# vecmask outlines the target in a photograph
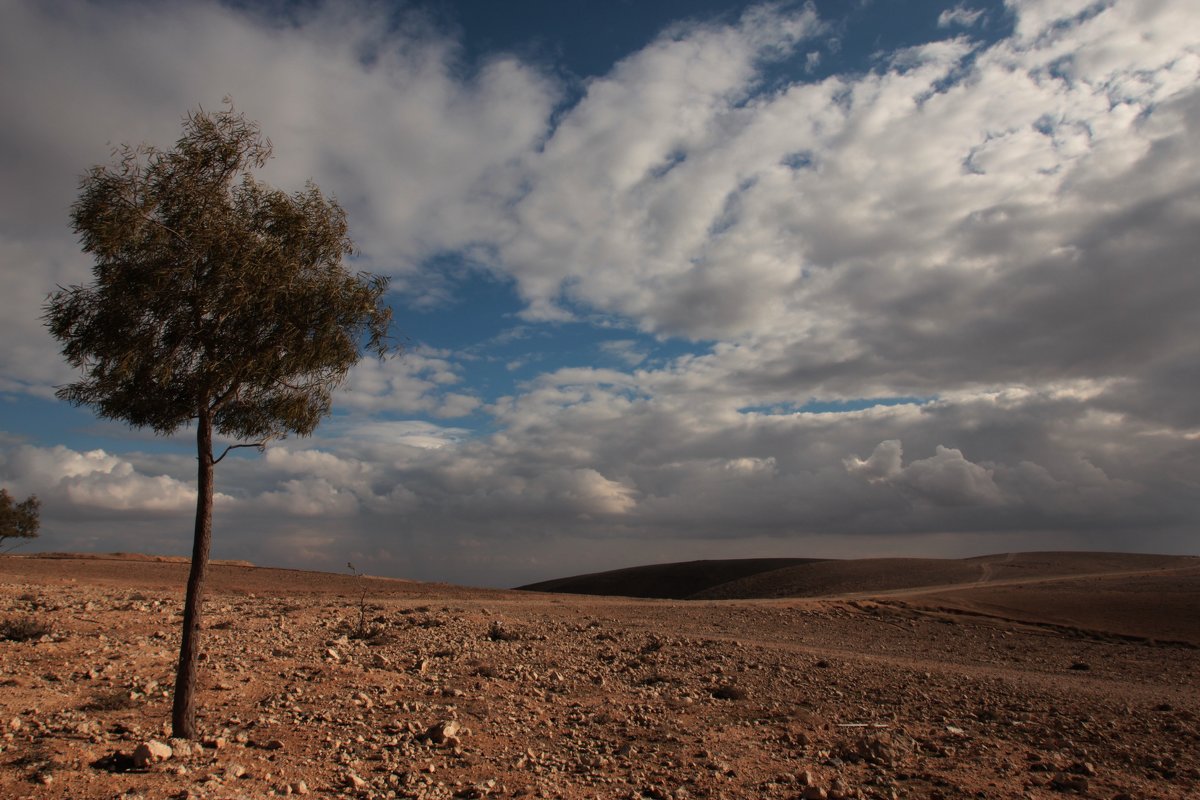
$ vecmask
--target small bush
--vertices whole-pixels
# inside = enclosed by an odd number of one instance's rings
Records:
[[[641,678],[638,683],[643,686],[652,686],[664,684],[676,684],[676,680],[660,672],[655,671]]]
[[[0,620],[0,640],[22,642],[40,639],[41,637],[49,634],[52,630],[50,626],[32,617],[25,617]]]
[[[712,696],[717,699],[728,700],[743,700],[747,698],[747,692],[739,687],[731,685],[721,685],[712,690]]]
[[[491,641],[517,641],[522,637],[516,632],[505,628],[501,622],[497,620],[492,622],[487,635]]]
[[[350,639],[362,641],[372,645],[388,643],[392,639],[386,626],[362,620],[356,622],[344,621],[336,628]]]
[[[88,702],[81,706],[81,710],[90,711],[113,711],[130,709],[137,705],[128,690],[114,690],[114,691],[98,693],[91,698]]]

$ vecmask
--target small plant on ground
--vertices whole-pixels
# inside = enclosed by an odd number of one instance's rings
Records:
[[[477,677],[488,678],[498,678],[500,675],[500,670],[491,664],[483,663],[476,663],[471,674]]]
[[[654,671],[640,679],[638,683],[643,686],[654,686],[664,684],[673,684],[678,683],[678,681],[658,671]]]
[[[0,640],[22,642],[36,640],[52,632],[51,626],[32,617],[27,616],[0,620]]]
[[[347,634],[349,638],[376,642],[380,642],[384,637],[386,632],[383,626],[373,620],[368,624],[367,616],[368,606],[366,602],[367,589],[365,582],[359,598],[358,607],[358,618],[357,625],[353,626]],[[347,567],[355,578],[365,578],[351,562],[347,562]]]
[[[137,704],[128,690],[114,690],[96,693],[91,699],[80,707],[83,711],[110,711],[125,710],[135,707]]]
[[[747,698],[747,692],[742,688],[732,685],[727,684],[716,687],[712,692],[712,696],[717,699],[728,700],[743,700]]]
[[[491,625],[488,632],[488,638],[492,641],[516,641],[520,639],[520,634],[505,627],[499,620],[494,620]]]

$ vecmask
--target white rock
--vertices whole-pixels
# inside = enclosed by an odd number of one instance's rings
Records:
[[[452,720],[447,720],[436,724],[430,727],[426,732],[427,737],[434,742],[440,744],[445,743],[450,737],[455,737],[461,727],[459,722]]]
[[[152,764],[164,761],[171,758],[173,754],[172,747],[162,742],[154,740],[150,740],[139,745],[134,751],[132,757],[135,767],[144,768]]]

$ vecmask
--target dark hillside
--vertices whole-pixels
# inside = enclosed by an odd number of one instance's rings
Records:
[[[732,599],[812,597],[867,592],[878,592],[938,585],[957,585],[980,580],[982,573],[980,564],[952,559],[880,558],[832,561],[788,566],[775,570],[745,577],[712,587],[697,593],[694,599]]]
[[[817,559],[787,558],[765,558],[759,559],[707,560],[640,566],[549,580],[518,587],[522,590],[545,592],[669,599],[685,599],[716,586],[757,574],[821,561]]]
[[[973,587],[1083,575],[1100,575],[1175,569],[1193,565],[1196,559],[1180,556],[1092,552],[1035,552],[998,554],[961,559],[919,558],[817,559],[759,559],[699,561],[641,566],[551,580],[520,587],[524,590],[578,594],[673,599],[758,599],[815,597],[954,587]]]

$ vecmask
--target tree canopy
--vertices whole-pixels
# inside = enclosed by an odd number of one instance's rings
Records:
[[[40,525],[40,502],[34,494],[18,503],[6,488],[0,488],[0,546],[8,539],[26,539],[38,537]]]
[[[387,279],[346,271],[341,260],[352,253],[344,210],[312,184],[291,195],[259,183],[250,173],[268,160],[272,147],[256,126],[230,107],[217,113],[191,112],[174,150],[164,152],[149,146],[119,148],[116,164],[95,166],[85,176],[70,219],[85,251],[95,257],[94,284],[62,289],[52,296],[46,314],[51,333],[62,342],[66,361],[85,372],[84,379],[58,389],[60,399],[94,408],[100,415],[169,434],[208,411],[217,432],[238,440],[264,440],[292,433],[308,435],[330,408],[331,394],[365,348],[382,355],[386,350],[391,311],[380,303]]]

